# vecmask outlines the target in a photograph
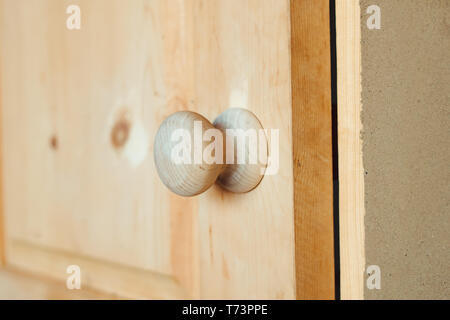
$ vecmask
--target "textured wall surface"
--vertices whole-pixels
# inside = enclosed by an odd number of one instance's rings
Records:
[[[367,265],[378,265],[381,269],[381,290],[365,290],[365,299],[450,299],[450,210],[449,206],[450,184],[450,24],[450,1],[446,0],[369,0],[362,0],[361,6],[362,58],[362,85],[363,159],[365,171],[365,241]],[[381,9],[381,30],[368,30],[366,23],[369,15],[366,10],[369,5],[378,5]]]

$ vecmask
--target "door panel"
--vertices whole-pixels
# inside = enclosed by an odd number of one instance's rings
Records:
[[[66,29],[66,8],[72,2],[55,0],[23,1],[2,0],[0,14],[1,49],[0,53],[3,163],[3,186],[6,262],[14,268],[65,281],[67,265],[79,264],[87,287],[109,294],[134,298],[296,298],[295,264],[290,37],[290,3],[286,0],[231,0],[77,1],[81,11],[81,30]],[[266,129],[279,129],[279,172],[265,177],[253,192],[236,195],[215,186],[197,198],[182,198],[171,193],[159,180],[153,163],[153,139],[159,125],[165,117],[178,110],[197,111],[211,120],[230,106],[247,108],[255,113]]]
[[[110,299],[119,298],[116,296],[109,296],[103,293],[100,293],[89,291],[83,288],[79,290],[68,290],[58,281],[51,279],[38,277],[15,270],[10,270],[9,268],[0,270],[0,300],[8,300],[25,299],[29,300],[36,299],[63,299],[80,300],[93,299],[97,300],[102,299]]]

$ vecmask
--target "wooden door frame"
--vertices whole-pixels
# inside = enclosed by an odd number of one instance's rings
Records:
[[[3,108],[2,103],[2,90],[1,75],[0,78],[0,269],[5,265],[5,236],[4,215],[3,186],[3,131],[2,120],[3,122],[2,112]],[[1,68],[0,71],[1,73]]]
[[[362,159],[362,142],[360,138],[362,127],[360,116],[362,107],[360,99],[361,88],[360,11],[359,0],[335,0],[325,1],[291,0],[291,56],[294,185],[294,208],[296,264],[296,286],[298,299],[364,299],[364,273],[365,263],[364,240],[364,173]],[[331,185],[333,180],[331,143],[332,127],[331,102],[333,84],[336,90],[337,114],[337,144],[336,149],[338,180],[334,191]],[[329,15],[334,13],[335,33],[336,39],[330,39]],[[338,202],[338,210],[333,213],[333,198],[327,197],[334,193],[338,195],[334,200]],[[330,65],[330,53],[335,55],[335,65]],[[304,210],[308,199],[314,199],[313,204]],[[331,80],[333,67],[336,73],[335,84]],[[307,171],[316,173],[313,177],[309,177]],[[335,48],[329,46],[335,40]],[[336,222],[333,229],[333,214]],[[333,244],[333,232],[336,236]],[[321,161],[316,161],[319,154]],[[333,245],[336,250],[333,255]]]
[[[291,0],[291,64],[292,110],[294,197],[295,253],[296,273],[296,299],[335,299],[334,230],[333,215],[333,169],[332,140],[331,62],[330,29],[330,2],[326,0]]]
[[[341,299],[364,299],[364,273],[365,263],[364,240],[364,172],[362,158],[362,142],[360,136],[362,130],[361,117],[361,57],[360,42],[361,38],[360,25],[360,6],[358,0],[336,0],[336,43],[338,127],[339,197],[340,273],[340,287]]]

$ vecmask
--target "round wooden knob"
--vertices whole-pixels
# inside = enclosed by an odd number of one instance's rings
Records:
[[[198,113],[187,111],[176,112],[165,119],[160,126],[156,135],[154,145],[154,159],[159,176],[164,184],[173,192],[182,196],[195,196],[205,191],[216,182],[225,189],[232,192],[241,193],[247,192],[253,189],[259,184],[263,177],[267,160],[267,139],[261,124],[254,114],[246,109],[234,108],[225,111],[216,118],[213,124]]]

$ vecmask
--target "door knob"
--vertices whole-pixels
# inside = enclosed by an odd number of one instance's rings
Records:
[[[220,114],[212,123],[200,114],[189,111],[176,112],[165,119],[160,126],[157,132],[154,143],[154,159],[158,174],[163,183],[173,192],[182,196],[195,196],[205,191],[216,182],[226,190],[236,193],[244,193],[252,190],[259,184],[263,177],[266,168],[268,148],[266,134],[258,118],[251,112],[245,109],[237,108],[231,108]]]

